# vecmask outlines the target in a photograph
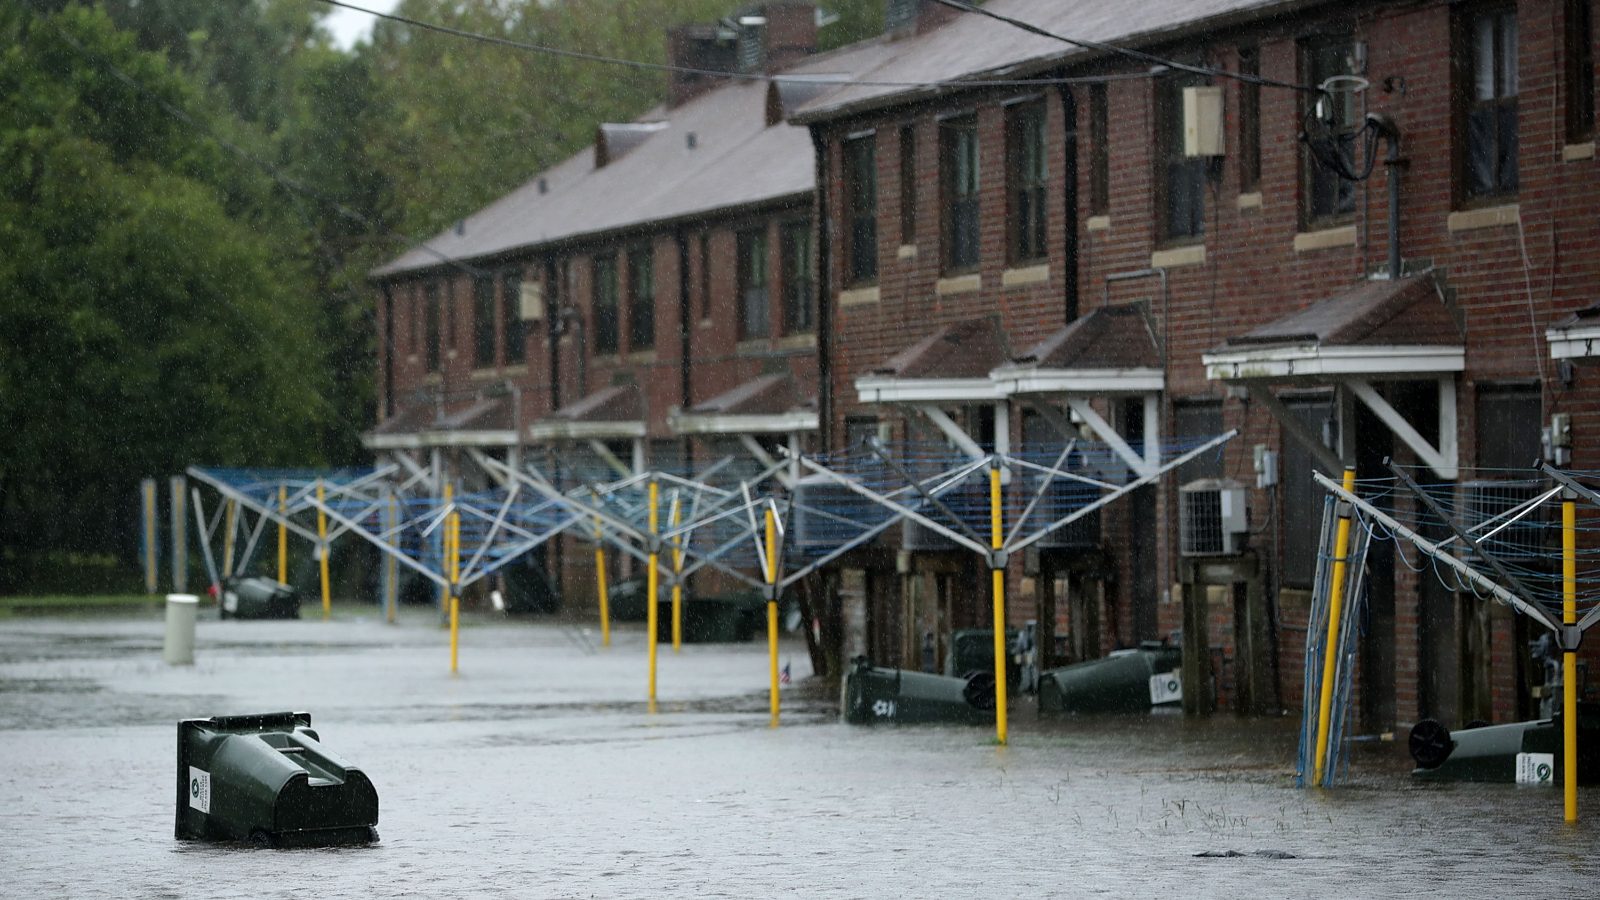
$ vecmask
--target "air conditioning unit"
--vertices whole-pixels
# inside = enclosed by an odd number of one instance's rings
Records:
[[[1243,551],[1248,525],[1245,489],[1236,482],[1217,479],[1200,479],[1181,486],[1179,490],[1180,553],[1185,556],[1218,556],[1235,555]]]
[[[1505,521],[1499,517],[1509,518],[1513,510],[1539,496],[1541,485],[1535,481],[1502,481],[1480,480],[1459,483],[1461,509],[1458,519],[1471,529],[1474,536],[1495,532],[1480,544],[1485,551],[1501,560],[1526,560],[1542,555],[1546,544],[1546,530],[1552,525],[1544,508],[1535,509],[1508,526],[1496,531]],[[1492,519],[1497,520],[1492,524],[1486,524]]]
[[[1224,122],[1222,88],[1215,86],[1191,86],[1182,89],[1184,136],[1184,156],[1189,157],[1219,157],[1224,155]]]

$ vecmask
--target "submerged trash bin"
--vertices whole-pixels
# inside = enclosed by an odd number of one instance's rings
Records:
[[[198,597],[190,594],[168,594],[166,598],[165,623],[166,627],[163,649],[163,660],[170,665],[189,665],[194,663],[194,652]]]
[[[236,840],[277,847],[369,843],[377,840],[378,796],[365,774],[324,747],[310,724],[310,715],[304,712],[280,713],[182,720],[178,725],[176,814],[175,837],[182,840]]]
[[[1040,673],[1038,692],[1038,709],[1041,714],[1056,713],[1144,712],[1158,706],[1180,703],[1182,699],[1181,668],[1181,649],[1150,641],[1139,648],[1115,651],[1106,658],[1086,661]]]
[[[235,576],[224,580],[219,607],[220,618],[257,619],[279,619],[298,618],[300,614],[300,595],[290,586],[270,578]]]
[[[682,640],[687,643],[724,643],[747,642],[755,635],[758,621],[763,632],[765,628],[765,600],[753,590],[720,595],[702,596],[685,594],[682,600]],[[670,588],[658,602],[657,637],[660,641],[671,641],[671,603]]]
[[[1470,727],[1453,732],[1436,720],[1424,719],[1413,726],[1408,740],[1409,750],[1417,765],[1412,774],[1419,779],[1445,781],[1465,781],[1552,785],[1562,783],[1565,762],[1562,751],[1562,718],[1558,717],[1515,723]],[[1600,784],[1600,707],[1586,703],[1579,706],[1578,779],[1581,784]]]
[[[645,601],[647,590],[646,578],[636,578],[620,581],[608,586],[608,606],[611,617],[614,621],[643,621],[647,619],[648,608]],[[670,601],[670,589],[664,578],[659,580],[657,601]]]
[[[945,659],[944,674],[948,676],[960,676],[979,671],[994,673],[993,629],[963,629],[951,632],[949,648]],[[1006,644],[1008,657],[1017,637],[1017,630],[1006,629]],[[1015,686],[1018,681],[1014,666],[1008,665],[1008,685]]]
[[[994,722],[995,684],[992,672],[976,672],[966,677],[943,676],[907,670],[875,667],[864,657],[854,659],[845,680],[842,706],[844,719],[852,724],[896,723],[907,724],[930,723],[987,724]]]

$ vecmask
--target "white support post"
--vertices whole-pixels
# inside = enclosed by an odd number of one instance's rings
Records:
[[[964,453],[975,460],[983,460],[988,456],[977,443],[940,408],[931,404],[919,404],[915,408],[937,427],[953,443]]]
[[[1010,407],[1009,400],[997,400],[994,404],[993,418],[994,422],[994,444],[995,454],[1003,460],[1010,456],[1010,419],[1009,415]],[[1002,483],[1008,485],[1011,479],[1011,473],[1010,468],[1002,463],[1000,476]]]
[[[1143,443],[1144,458],[1147,468],[1152,471],[1161,465],[1162,442],[1160,408],[1160,394],[1151,391],[1143,396]]]
[[[633,439],[632,450],[632,468],[631,473],[636,475],[645,472],[647,463],[646,456],[645,439],[641,437]]]
[[[1346,383],[1351,391],[1407,446],[1442,479],[1454,481],[1458,478],[1458,464],[1455,434],[1454,383],[1450,382],[1448,393],[1450,402],[1446,408],[1445,379],[1440,379],[1440,446],[1436,447],[1426,441],[1414,427],[1365,380],[1351,378]]]
[[[800,436],[798,432],[791,431],[788,435],[789,463],[788,471],[789,479],[789,486],[796,484],[800,477],[800,466],[799,462],[800,450]]]
[[[1084,397],[1068,397],[1067,402],[1071,409],[1090,426],[1099,437],[1140,476],[1148,476],[1154,473],[1157,467],[1150,466],[1141,455],[1135,453],[1120,434],[1093,409]]]
[[[1453,467],[1459,468],[1458,425],[1458,415],[1456,381],[1453,375],[1444,375],[1438,381],[1439,397],[1438,395],[1439,415],[1438,429],[1439,437],[1439,449],[1442,457],[1450,462]]]

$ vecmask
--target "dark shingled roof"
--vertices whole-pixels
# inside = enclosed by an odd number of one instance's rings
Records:
[[[997,317],[986,316],[945,325],[874,368],[870,374],[906,379],[954,379],[987,378],[990,371],[1008,359],[1007,340]]]
[[[468,432],[477,431],[509,431],[515,429],[514,416],[510,397],[500,396],[481,399],[460,410],[442,417],[433,430],[443,429]]]
[[[693,415],[731,415],[746,416],[779,415],[800,409],[812,409],[815,405],[814,398],[804,400],[800,398],[793,378],[788,373],[775,373],[757,377],[692,407],[688,412]]]
[[[1246,333],[1228,339],[1226,348],[1235,349],[1251,346],[1314,344],[1339,346],[1378,345],[1417,346],[1458,346],[1464,339],[1452,311],[1445,305],[1431,273],[1394,281],[1384,280],[1367,282]]]
[[[1600,321],[1600,304],[1596,304],[1578,310],[1550,327],[1554,329],[1567,329],[1585,326],[1591,326]]]
[[[1105,54],[1020,30],[1012,25],[968,12],[940,27],[896,40],[870,43],[871,54],[863,56],[854,70],[860,81],[926,84],[963,79],[1011,79],[1032,77],[1054,65],[1100,57]],[[1127,47],[1147,46],[1203,30],[1220,29],[1325,3],[1318,0],[1141,0],[1137,2],[1110,2],[1106,0],[988,0],[984,9],[1029,23],[1056,34]],[[917,97],[943,92],[948,88],[857,84],[839,88],[802,106],[795,122],[820,121],[913,101]]]
[[[434,426],[440,415],[440,404],[437,392],[423,389],[414,393],[400,402],[395,412],[372,429],[370,433],[376,435],[390,435],[416,433]]]
[[[555,411],[546,418],[549,422],[633,422],[643,420],[644,405],[637,385],[626,384],[610,386],[591,393]]]
[[[372,271],[373,278],[435,268],[450,260],[480,259],[557,242],[609,234],[690,217],[782,201],[807,202],[816,183],[813,148],[807,128],[784,123],[767,125],[768,80],[738,80],[710,90],[672,109],[659,105],[629,124],[605,123],[596,128],[607,144],[609,164],[597,169],[592,144],[441,233]],[[878,42],[871,41],[810,57],[784,71],[784,75],[845,78]],[[796,84],[781,92],[798,104],[812,85]]]
[[[1068,370],[1162,368],[1161,354],[1143,304],[1124,304],[1098,308],[1075,320],[1014,360],[1016,364],[1045,369]]]

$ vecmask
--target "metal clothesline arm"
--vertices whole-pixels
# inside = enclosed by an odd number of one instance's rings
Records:
[[[902,517],[909,518],[982,555],[988,555],[990,547],[929,518],[893,500],[802,455],[798,459],[801,465],[897,513]],[[988,459],[970,461],[955,472],[966,470],[957,480],[963,479],[979,469],[989,465]]]

